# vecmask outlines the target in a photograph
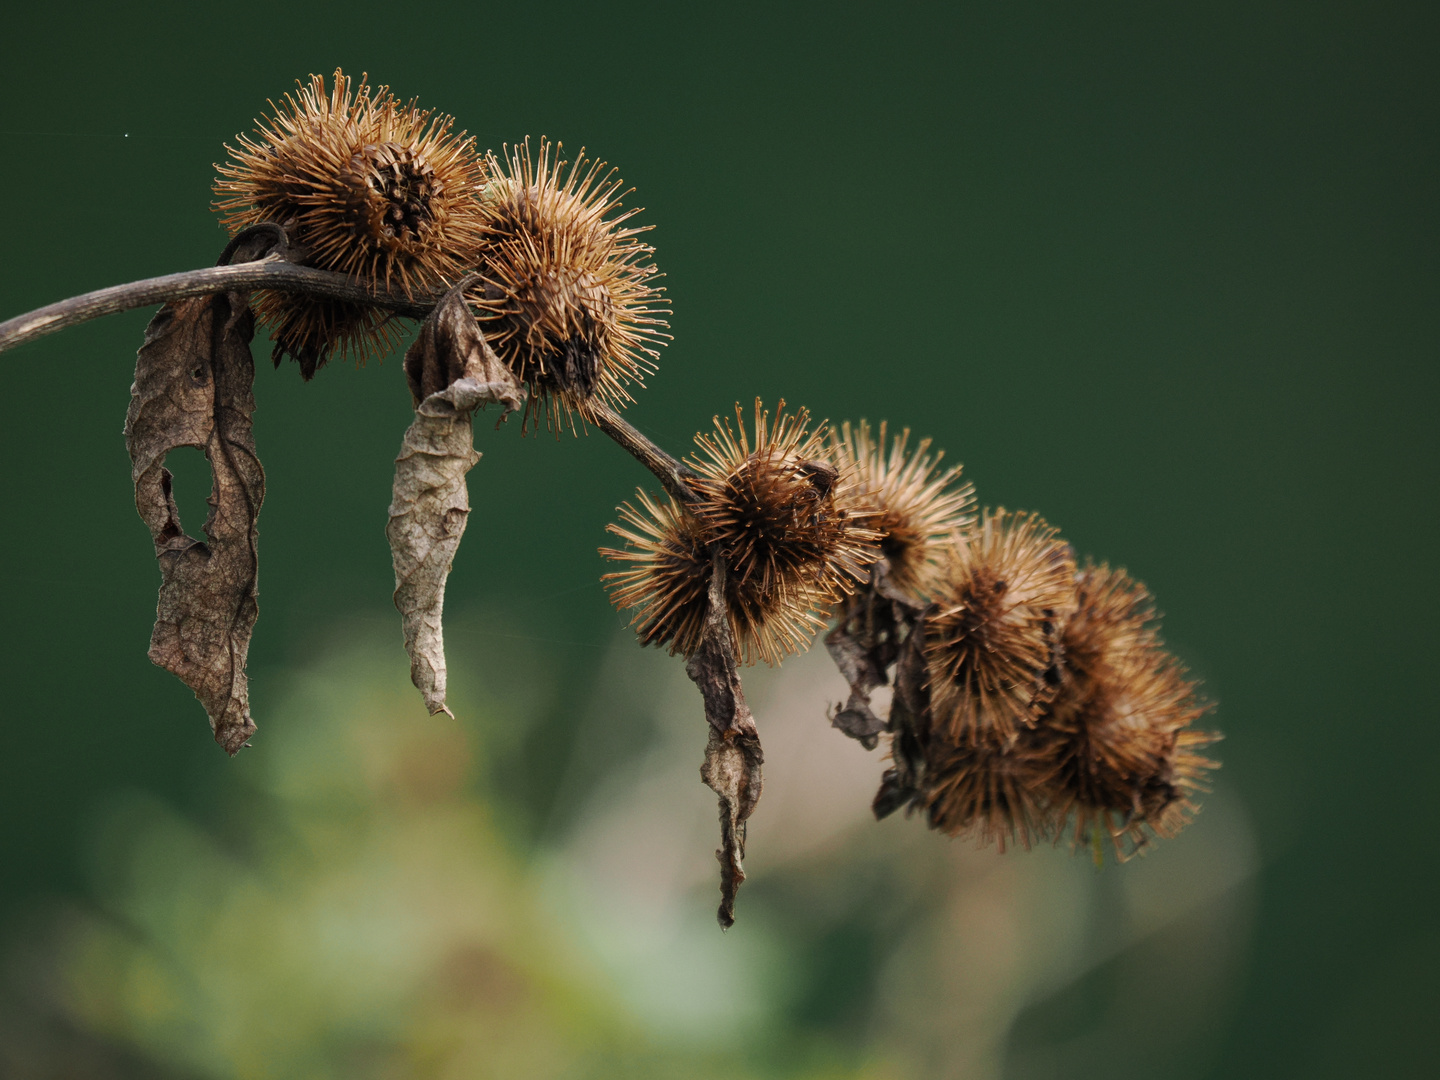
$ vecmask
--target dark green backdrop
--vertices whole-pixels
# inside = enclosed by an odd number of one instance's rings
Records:
[[[1213,1076],[1419,1075],[1434,1057],[1439,949],[1432,884],[1437,765],[1434,731],[1437,250],[1437,33],[1428,5],[1217,4],[686,6],[349,4],[342,7],[146,5],[127,11],[30,5],[7,16],[0,82],[0,318],[91,287],[212,263],[224,238],[209,207],[211,162],[295,78],[341,65],[457,115],[485,146],[543,133],[610,158],[636,186],[674,307],[675,342],[630,417],[674,450],[736,400],[784,397],[823,416],[887,418],[934,437],[966,466],[986,503],[1041,510],[1083,551],[1126,565],[1160,596],[1171,641],[1219,699],[1225,775],[1254,813],[1263,855],[1258,930],[1241,1000],[1214,1040]],[[81,327],[4,355],[0,681],[3,902],[12,914],[79,886],[79,848],[104,793],[138,784],[206,813],[219,778],[246,765],[218,752],[189,693],[144,660],[157,577],[146,532],[134,513],[120,429],[144,312]],[[262,522],[262,613],[250,665],[262,738],[270,674],[347,618],[385,608],[392,580],[382,531],[393,457],[409,408],[397,362],[355,371],[340,365],[303,386],[294,368],[259,372],[257,433],[270,481]],[[560,793],[552,748],[618,620],[596,585],[603,523],[643,476],[605,440],[519,439],[515,425],[495,436],[482,426],[473,521],[451,583],[451,608],[489,606],[496,634],[551,638],[565,688],[507,784],[521,834],[538,843]]]

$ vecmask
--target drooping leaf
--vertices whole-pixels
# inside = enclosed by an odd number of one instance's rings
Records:
[[[722,845],[715,853],[721,867],[721,902],[716,916],[723,930],[734,924],[734,905],[739,886],[745,881],[743,866],[747,821],[761,797],[763,753],[754,719],[746,703],[738,675],[733,637],[725,613],[725,564],[717,552],[712,565],[708,607],[701,646],[686,663],[687,674],[701,691],[709,730],[705,761],[701,768],[702,779],[718,795]]]
[[[404,436],[396,467],[387,531],[396,578],[394,602],[401,615],[406,648],[411,660],[411,676],[431,714],[451,713],[446,704],[447,675],[442,626],[445,585],[468,518],[469,504],[466,475],[480,457],[472,443],[471,413],[485,403],[501,403],[508,414],[523,403],[523,388],[488,346],[457,288],[448,294],[426,320],[405,358],[405,370],[416,402],[415,417]]]
[[[882,560],[872,565],[870,581],[846,600],[835,628],[826,635],[825,643],[830,656],[850,686],[849,699],[830,718],[833,726],[872,751],[878,745],[879,735],[892,726],[875,715],[871,708],[871,695],[876,688],[888,684],[889,670],[897,661],[917,614],[913,601],[891,586]]]
[[[870,693],[887,681],[884,669],[876,661],[872,649],[867,648],[862,632],[852,625],[850,619],[843,615],[838,625],[825,636],[825,646],[837,667],[850,685],[849,700],[830,717],[832,726],[861,743],[869,751],[878,745],[879,736],[887,727],[886,722],[875,715],[870,706]]]
[[[232,755],[246,744],[256,725],[250,717],[245,663],[257,613],[257,518],[264,495],[264,474],[256,454],[251,419],[254,410],[251,341],[255,324],[246,298],[237,292],[167,303],[150,322],[139,354],[125,429],[138,511],[151,531],[162,579],[149,657],[187,684],[206,708],[216,741]],[[212,485],[204,542],[184,534],[172,490],[172,475],[163,465],[170,450],[187,446],[201,448],[211,465]]]
[[[900,649],[895,667],[894,686],[889,725],[893,735],[891,746],[892,766],[883,773],[881,786],[871,806],[877,819],[882,819],[901,808],[911,806],[920,796],[924,765],[924,739],[928,737],[930,718],[930,700],[927,669],[922,647],[926,620],[936,608],[932,605],[916,615],[912,626]]]

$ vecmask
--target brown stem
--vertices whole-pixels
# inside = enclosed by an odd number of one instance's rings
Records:
[[[588,419],[592,420],[600,430],[633,456],[656,476],[669,494],[682,504],[693,503],[697,497],[687,482],[695,477],[695,473],[678,460],[667,453],[606,404],[597,400],[587,404]]]
[[[260,289],[303,293],[370,304],[392,310],[403,316],[423,319],[442,295],[412,297],[367,285],[347,275],[294,264],[274,255],[251,262],[206,268],[137,281],[69,298],[0,323],[0,351],[97,317],[175,300],[230,290],[244,292]]]
[[[410,318],[424,318],[444,294],[408,296],[369,285],[343,274],[294,264],[284,258],[284,231],[276,241],[282,251],[257,259],[130,282],[62,300],[0,323],[0,352],[68,327],[106,315],[181,299],[227,291],[247,292],[259,289],[293,292],[376,305]],[[607,435],[653,473],[671,496],[682,503],[691,503],[697,498],[686,482],[695,474],[602,402],[592,400],[587,409],[590,419]],[[222,263],[234,253],[234,242],[222,257]]]

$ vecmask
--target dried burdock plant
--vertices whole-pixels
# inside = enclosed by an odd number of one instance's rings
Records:
[[[469,516],[468,474],[478,461],[471,415],[488,404],[527,412],[521,427],[595,425],[655,476],[665,495],[639,492],[608,528],[625,546],[600,550],[620,568],[603,576],[615,607],[631,612],[639,640],[680,655],[702,698],[708,733],[701,775],[719,801],[720,925],[732,925],[749,820],[763,791],[761,734],[741,687],[740,666],[800,653],[833,616],[825,645],[850,686],[849,701],[830,709],[831,724],[872,750],[885,738],[889,760],[872,806],[876,817],[915,811],[935,830],[1005,847],[1070,836],[1097,849],[1107,834],[1122,857],[1186,824],[1212,763],[1197,751],[1220,736],[1191,727],[1210,708],[1159,639],[1149,594],[1121,571],[1088,565],[1077,573],[1071,548],[1037,515],[971,512],[973,492],[925,441],[861,423],[831,432],[802,409],[717,420],[683,464],[618,415],[668,339],[656,269],[614,171],[581,155],[569,166],[546,139],[483,157],[449,119],[336,72],[330,84],[314,75],[238,142],[214,187],[232,237],[216,266],[113,287],[60,302],[0,324],[0,350],[107,313],[162,303],[139,352],[126,430],[138,509],[151,531],[162,580],[149,656],[196,691],[218,742],[233,755],[253,734],[244,661],[258,610],[258,514],[266,487],[251,429],[254,308],[274,329],[274,360],[293,355],[307,380],[333,354],[361,356],[390,347],[400,318],[423,320],[402,367],[415,412],[396,461],[388,524],[400,621],[413,679],[430,713],[448,713],[442,613],[450,569]],[[181,445],[204,449],[215,481],[203,542],[182,532],[164,457]],[[874,706],[873,693],[892,687],[889,711]]]
[[[932,593],[940,573],[941,558],[950,538],[973,523],[974,487],[958,482],[962,467],[939,468],[943,453],[929,454],[931,439],[921,439],[912,451],[908,446],[910,434],[908,428],[894,437],[887,451],[887,425],[882,422],[876,435],[865,420],[854,426],[848,421],[832,433],[827,457],[842,475],[851,476],[858,504],[870,511],[868,526],[880,534],[879,544],[887,580],[898,591],[917,600]]]
[[[1125,573],[1103,565],[1088,565],[1076,575],[1076,608],[1061,626],[1059,637],[1064,656],[1057,693],[1042,715],[1038,743],[1056,772],[1049,788],[1057,827],[1073,816],[1075,841],[1088,844],[1108,835],[1122,859],[1145,843],[1148,833],[1171,837],[1194,815],[1190,793],[1207,790],[1204,777],[1215,763],[1196,752],[1220,736],[1190,728],[1209,710],[1179,661],[1162,648],[1154,605],[1146,589]]]
[[[224,223],[233,233],[263,222],[280,224],[298,250],[298,261],[414,295],[458,280],[479,258],[483,224],[479,197],[486,179],[485,162],[463,132],[453,133],[453,118],[398,101],[384,89],[354,83],[337,69],[328,90],[320,75],[271,107],[273,115],[258,121],[254,136],[240,136],[214,186]],[[389,312],[371,305],[266,290],[257,297],[256,310],[274,329],[276,364],[285,354],[296,358],[306,380],[333,354],[362,358],[391,349],[396,339]]]
[[[921,810],[932,828],[1004,848],[1069,836],[1100,856],[1100,842],[1108,835],[1122,860],[1141,848],[1151,835],[1171,837],[1190,820],[1196,808],[1189,798],[1216,764],[1196,752],[1220,736],[1190,728],[1209,709],[1177,660],[1162,649],[1150,595],[1122,571],[1089,565],[1076,573],[1068,548],[1038,518],[1000,513],[985,516],[977,529],[954,541],[937,600],[921,610],[896,600],[893,633],[901,643],[887,654],[867,653],[860,690],[884,683],[890,661],[894,666],[894,701],[888,721],[891,760],[874,803],[877,817],[905,808]],[[1010,593],[975,585],[1003,565],[1014,580],[1030,580],[1029,612],[972,604],[973,615],[988,614],[997,620],[988,635],[961,618],[962,597]],[[854,641],[843,622],[830,637],[832,652],[846,675],[856,666]],[[857,719],[835,724],[858,738]],[[986,666],[982,676],[973,657],[978,648]],[[846,712],[857,711],[854,693]],[[1053,567],[1067,570],[1057,582]],[[956,627],[967,627],[963,643]]]
[[[924,651],[928,662],[934,723],[956,739],[992,731],[1005,740],[1033,724],[1055,683],[1056,625],[1073,604],[1074,554],[1051,527],[1036,515],[1012,515],[1000,510],[984,514],[976,527],[955,535],[944,554],[943,573],[934,596],[936,609],[928,622]]]
[[[786,415],[782,401],[774,422],[757,399],[753,449],[738,405],[739,430],[716,417],[714,434],[696,434],[701,453],[692,459],[688,483],[695,496],[685,505],[672,498],[664,505],[642,489],[637,492],[638,508],[626,502],[619,510],[622,522],[606,528],[626,542],[626,549],[601,548],[601,554],[630,568],[605,575],[614,605],[630,611],[642,644],[667,645],[672,654],[693,655],[701,641],[712,556],[718,551],[727,569],[727,614],[743,663],[779,663],[783,657],[802,650],[821,627],[832,604],[855,587],[878,556],[879,534],[867,524],[873,515],[850,476],[823,460],[825,426],[810,430],[807,410]]]
[[[613,561],[630,564],[628,569],[604,575],[615,608],[635,612],[632,620],[641,644],[668,646],[671,653],[692,656],[701,645],[706,619],[712,560],[702,524],[681,504],[672,499],[662,503],[642,489],[637,491],[638,508],[627,502],[618,508],[623,524],[609,524],[606,529],[627,543],[625,549],[601,548],[600,553]]]
[[[469,292],[492,348],[530,390],[527,423],[545,414],[557,433],[562,423],[574,424],[574,413],[592,419],[588,403],[596,400],[617,408],[632,400],[627,387],[641,384],[658,359],[658,346],[668,339],[656,267],[650,260],[655,250],[638,237],[652,227],[630,224],[639,209],[621,210],[622,182],[604,161],[587,160],[583,149],[572,165],[560,158],[561,146],[541,138],[537,158],[532,157],[528,139],[506,150],[504,162],[491,162],[492,179],[483,204],[484,243],[478,266],[480,280]]]
[[[811,429],[808,410],[787,414],[782,400],[773,419],[756,398],[753,446],[739,405],[735,406],[736,425],[716,417],[714,432],[695,436],[699,452],[688,462],[697,475],[691,483],[697,497],[691,508],[701,525],[707,544],[723,553],[729,573],[728,599],[732,624],[743,662],[777,664],[786,656],[803,650],[824,623],[833,604],[855,588],[877,557],[879,534],[868,525],[873,513],[865,508],[851,478],[826,461],[824,422]]]

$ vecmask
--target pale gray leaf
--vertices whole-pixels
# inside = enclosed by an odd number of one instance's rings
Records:
[[[446,582],[470,512],[466,476],[481,455],[473,449],[471,413],[486,403],[499,403],[511,412],[524,400],[519,384],[488,347],[458,289],[448,294],[428,317],[406,357],[405,368],[414,393],[421,396],[397,458],[387,529],[396,579],[394,602],[401,615],[406,649],[411,659],[411,676],[431,714],[450,711],[446,704],[447,676],[442,623]]]

